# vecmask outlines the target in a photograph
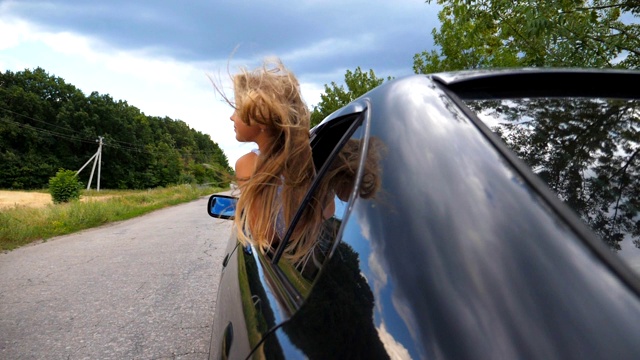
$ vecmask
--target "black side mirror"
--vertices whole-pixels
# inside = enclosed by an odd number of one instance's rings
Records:
[[[209,215],[216,218],[227,219],[234,219],[237,201],[237,198],[231,196],[223,195],[217,195],[213,195],[209,198],[207,211]]]

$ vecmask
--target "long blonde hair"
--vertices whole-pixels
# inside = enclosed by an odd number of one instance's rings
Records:
[[[251,242],[265,253],[273,244],[278,214],[283,212],[285,227],[289,225],[313,180],[315,172],[309,139],[310,113],[302,98],[298,81],[293,73],[288,70],[279,60],[266,61],[259,67],[251,71],[243,69],[233,77],[234,93],[234,102],[224,99],[235,108],[240,119],[248,125],[262,125],[272,140],[267,149],[261,149],[253,176],[240,186],[241,193],[236,209],[235,227],[240,241],[244,244]],[[313,246],[314,236],[317,231],[316,226],[298,226],[287,245],[285,256],[294,259],[298,259]],[[321,222],[322,210],[318,201],[312,200],[311,206],[307,206],[300,220],[304,223],[315,224]]]

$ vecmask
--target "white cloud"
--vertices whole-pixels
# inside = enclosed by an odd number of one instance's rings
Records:
[[[373,274],[373,279],[369,279],[372,280],[374,289],[373,290],[376,298],[380,298],[381,294],[381,290],[387,285],[388,279],[387,274],[384,268],[375,252],[372,252],[368,259],[368,264],[372,274]],[[376,306],[381,313],[383,310],[382,308],[383,302],[376,302]]]
[[[396,291],[392,296],[392,301],[393,307],[398,315],[401,317],[411,336],[414,342],[418,343],[420,342],[419,331],[419,327],[416,321],[417,318],[413,312],[411,307]]]
[[[297,61],[331,57],[346,53],[353,53],[365,50],[375,45],[374,42],[375,38],[370,34],[364,34],[350,40],[332,38],[323,40],[319,42],[311,44],[304,48],[296,49],[282,56],[283,61]]]
[[[320,96],[324,91],[324,86],[319,84],[313,83],[304,83],[304,82],[300,84],[303,98],[308,106],[312,109],[314,105],[316,105],[321,101]]]
[[[0,33],[4,35],[0,39],[0,51],[14,47],[20,44],[20,42],[25,40],[25,36],[28,32],[27,30],[28,26],[25,22],[19,21],[5,21],[3,20],[0,24]]]
[[[230,119],[231,110],[215,91],[206,73],[227,73],[228,59],[217,63],[184,63],[166,58],[151,58],[149,49],[128,52],[110,48],[87,37],[66,32],[55,33],[43,31],[27,22],[9,19],[0,23],[0,33],[9,35],[0,37],[0,70],[20,71],[28,68],[43,67],[49,74],[63,78],[66,82],[74,85],[87,94],[93,91],[109,95],[116,100],[123,100],[138,108],[147,115],[164,116],[185,121],[190,127],[209,135],[223,149],[232,167],[241,155],[251,150],[255,145],[237,143]],[[317,103],[322,88],[315,84],[303,83],[301,87],[308,104]],[[226,81],[223,75],[220,80]]]
[[[377,329],[380,339],[384,346],[390,358],[395,360],[396,359],[400,360],[411,359],[411,357],[408,351],[402,344],[395,340],[391,334],[387,330],[384,322],[383,321]]]

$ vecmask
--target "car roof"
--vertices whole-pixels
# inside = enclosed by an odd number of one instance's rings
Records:
[[[496,69],[474,70],[433,74],[429,76],[449,89],[462,99],[480,99],[542,96],[546,97],[561,96],[579,96],[590,97],[603,96],[619,98],[640,98],[640,87],[631,85],[640,83],[640,71],[612,69],[547,68],[522,68],[520,69]]]
[[[634,70],[609,69],[561,68],[505,68],[503,69],[480,69],[404,76],[385,83],[375,89],[386,88],[389,83],[400,80],[406,80],[411,78],[428,77],[454,93],[461,99],[482,99],[536,97],[564,97],[568,96],[579,97],[604,97],[626,99],[635,99],[640,98],[640,87],[632,85],[640,83],[640,71]],[[329,122],[335,119],[346,115],[364,111],[366,107],[366,103],[360,100],[367,97],[368,92],[326,117],[319,125]]]

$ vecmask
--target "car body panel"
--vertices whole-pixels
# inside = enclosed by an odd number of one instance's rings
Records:
[[[260,344],[251,343],[253,358],[489,358],[526,358],[567,359],[602,358],[633,359],[640,353],[640,302],[637,288],[616,270],[625,266],[614,257],[600,256],[601,246],[592,244],[584,235],[591,233],[563,203],[548,196],[541,181],[529,181],[535,174],[521,163],[508,157],[496,138],[485,133],[446,85],[474,77],[470,75],[445,77],[414,76],[387,82],[325,119],[321,126],[355,111],[367,111],[365,143],[375,140],[384,145],[380,165],[381,187],[373,198],[365,199],[352,195],[338,233],[341,238],[327,264],[322,269],[305,301],[291,305],[287,279],[272,273],[278,268],[255,251],[258,281],[264,289],[267,305],[275,315]],[[251,356],[244,347],[238,357]],[[218,302],[219,309],[235,304]],[[214,331],[214,339],[219,339],[220,330]]]
[[[640,307],[636,293],[605,266],[575,233],[504,158],[457,106],[427,79],[393,83],[384,98],[376,98],[377,92],[371,92],[371,136],[380,138],[390,150],[382,163],[383,183],[380,196],[373,200],[357,200],[341,241],[352,246],[359,254],[361,271],[374,291],[377,311],[373,318],[378,329],[385,325],[386,333],[396,335],[390,329],[398,329],[396,339],[413,357],[490,358],[563,358],[608,357],[631,358],[640,351],[636,336],[639,332]],[[376,104],[387,105],[377,110]]]

